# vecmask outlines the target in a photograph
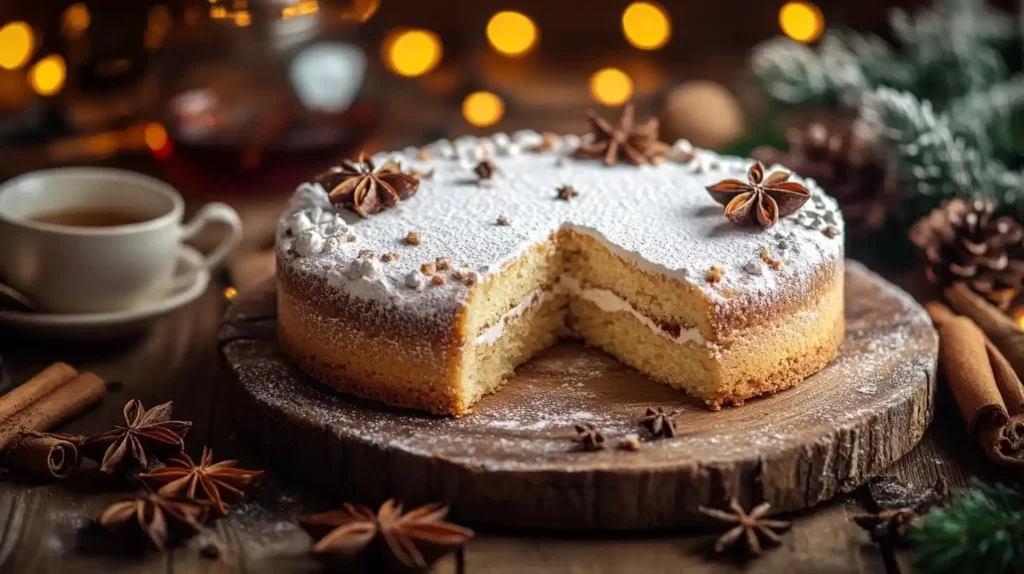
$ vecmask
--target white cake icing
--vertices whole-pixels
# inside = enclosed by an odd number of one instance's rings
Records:
[[[325,190],[314,184],[300,184],[279,223],[277,236],[278,260],[296,275],[323,279],[340,294],[403,308],[404,312],[420,315],[450,314],[462,306],[474,280],[482,281],[564,226],[595,237],[617,255],[645,269],[695,285],[713,301],[727,302],[726,292],[769,298],[780,294],[781,285],[806,286],[816,270],[842,257],[842,219],[835,202],[811,180],[801,180],[813,194],[801,210],[768,229],[734,226],[704,188],[725,178],[745,179],[751,161],[693,148],[693,160],[687,163],[668,162],[658,166],[604,165],[598,161],[567,158],[580,141],[575,135],[556,139],[554,149],[541,153],[529,151],[543,139],[537,132],[525,131],[514,134],[436,142],[424,148],[434,157],[424,162],[416,149],[374,155],[377,166],[389,159],[398,160],[404,169],[434,173],[421,181],[418,193],[394,207],[364,219],[352,211],[331,205]],[[452,260],[454,267],[479,273],[470,281],[449,280],[438,286],[419,273],[420,266],[442,257]],[[473,169],[482,157],[495,163],[499,172],[483,187]],[[580,193],[568,201],[557,199],[556,187],[569,184]],[[726,270],[721,280],[713,284],[704,279],[712,264]],[[782,263],[781,267],[751,265],[763,254]],[[417,247],[404,240],[411,230],[423,236]],[[399,257],[385,264],[375,259],[390,251]],[[311,232],[335,241],[318,245]],[[675,148],[690,151],[689,144],[681,141]],[[375,254],[360,262],[359,252]],[[497,225],[499,216],[512,225]]]

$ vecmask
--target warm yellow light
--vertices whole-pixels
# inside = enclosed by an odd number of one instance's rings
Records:
[[[486,28],[486,34],[491,46],[500,53],[510,56],[521,56],[526,54],[537,44],[538,32],[537,27],[531,19],[522,13],[511,11],[502,11],[494,15],[489,21]]]
[[[1014,318],[1019,328],[1024,329],[1024,307],[1018,307],[1014,313]]]
[[[62,17],[62,32],[66,38],[73,40],[78,38],[88,27],[91,21],[91,15],[86,5],[82,2],[75,2],[67,7],[64,11]]]
[[[622,28],[626,38],[633,46],[646,50],[652,50],[660,48],[667,43],[671,35],[671,23],[667,13],[660,5],[649,2],[634,2],[624,12],[622,18]]]
[[[58,93],[63,88],[66,77],[66,62],[60,55],[51,54],[36,62],[29,72],[29,82],[34,91],[43,96],[50,96]]]
[[[231,300],[235,298],[238,294],[238,290],[233,287],[228,287],[223,290],[223,295],[227,300]]]
[[[32,53],[34,45],[34,36],[31,28],[26,22],[16,21],[7,24],[0,28],[0,67],[10,70],[15,70],[26,64]]]
[[[633,93],[633,83],[630,77],[620,69],[614,68],[605,68],[593,74],[590,79],[589,84],[590,92],[593,98],[604,105],[614,106],[621,105],[629,101]]]
[[[504,115],[504,104],[500,97],[490,92],[480,91],[471,94],[464,99],[462,106],[462,114],[470,124],[480,127],[492,126],[500,121]]]
[[[824,30],[825,25],[824,18],[818,7],[811,3],[800,1],[792,1],[785,4],[779,11],[779,24],[784,34],[793,40],[804,43],[813,42],[819,38]]]
[[[168,141],[168,135],[165,128],[159,123],[155,122],[147,125],[144,131],[144,139],[146,146],[155,152],[164,148]]]
[[[234,14],[234,21],[237,26],[242,27],[248,27],[251,23],[251,18],[250,14],[246,11],[239,11]]]
[[[383,44],[384,59],[389,68],[396,73],[403,76],[418,76],[433,70],[439,63],[442,57],[443,50],[440,38],[435,34],[427,30],[416,29],[392,32]]]

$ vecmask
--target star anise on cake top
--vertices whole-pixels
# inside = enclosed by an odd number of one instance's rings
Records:
[[[191,536],[201,530],[209,515],[210,505],[192,500],[164,497],[155,493],[146,493],[134,498],[116,503],[108,507],[97,520],[100,525],[116,535],[128,534],[127,529],[138,529],[157,550],[164,550],[172,534],[183,538]]]
[[[303,529],[317,540],[312,549],[313,554],[322,559],[343,564],[359,562],[384,570],[391,568],[397,563],[407,568],[425,568],[442,556],[462,546],[476,534],[470,529],[444,521],[449,508],[440,504],[429,504],[403,514],[403,506],[393,499],[385,502],[376,513],[364,506],[346,503],[341,510],[330,511],[300,518],[299,522]]]
[[[111,473],[120,468],[128,460],[134,460],[141,469],[145,470],[149,468],[149,456],[175,455],[181,452],[183,447],[183,438],[191,426],[192,422],[171,420],[174,403],[168,402],[157,406],[147,411],[139,400],[133,399],[126,404],[123,410],[126,426],[119,425],[110,430],[92,436],[86,439],[82,446],[85,452],[96,452],[104,447],[100,470],[106,473]]]
[[[356,161],[344,160],[342,164],[316,176],[313,181],[323,186],[328,193],[331,202],[353,210],[361,216],[366,217],[397,205],[400,200],[408,199],[417,192],[419,185],[419,178],[414,175],[403,172],[396,161],[388,161],[378,168],[365,154],[361,154]]]
[[[775,531],[786,531],[790,526],[790,522],[770,519],[766,517],[771,505],[767,502],[763,502],[747,513],[735,498],[730,501],[731,512],[700,506],[700,512],[721,522],[735,525],[720,536],[713,547],[717,553],[735,545],[742,539],[748,551],[753,554],[760,554],[762,550],[762,540],[777,545],[781,543],[781,539]]]
[[[678,416],[678,411],[665,412],[662,407],[654,408],[648,407],[639,422],[653,437],[659,437],[671,438],[676,436],[674,417]]]
[[[747,182],[729,178],[706,188],[714,200],[725,206],[725,216],[736,225],[758,225],[766,229],[774,225],[780,217],[785,217],[799,210],[810,197],[810,191],[799,182],[789,181],[790,173],[782,171],[776,171],[765,176],[764,167],[760,162],[756,162],[748,169]]]
[[[181,496],[193,500],[209,500],[219,515],[223,516],[227,514],[227,502],[235,502],[243,498],[243,490],[249,486],[258,478],[263,475],[263,471],[256,471],[237,468],[237,460],[227,460],[213,463],[213,451],[205,447],[198,466],[185,452],[167,461],[167,466],[139,476],[148,484],[159,485],[158,494],[169,497]]]
[[[635,122],[635,109],[633,104],[627,104],[617,126],[613,125],[593,110],[587,110],[587,116],[592,130],[573,154],[576,159],[601,159],[605,165],[610,166],[622,160],[634,165],[643,165],[650,164],[654,158],[662,156],[670,147],[659,140],[658,131],[659,126],[657,118],[652,118],[637,126]]]

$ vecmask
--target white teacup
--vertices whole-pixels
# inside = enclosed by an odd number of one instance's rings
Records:
[[[61,168],[27,173],[0,185],[0,280],[27,295],[42,309],[49,312],[80,313],[111,311],[133,308],[188,282],[189,277],[175,277],[175,263],[183,241],[194,236],[210,223],[219,222],[229,227],[230,232],[205,260],[206,267],[217,266],[240,241],[242,229],[240,219],[233,209],[223,203],[211,203],[202,208],[188,225],[182,223],[184,204],[180,195],[169,184],[138,173],[108,168]],[[72,213],[76,210],[94,212],[105,211],[132,216],[129,223],[111,225],[75,226],[45,221],[53,214]]]

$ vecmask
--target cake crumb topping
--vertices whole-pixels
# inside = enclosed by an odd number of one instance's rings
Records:
[[[495,223],[499,226],[510,226],[511,222],[509,218],[508,217],[504,215],[499,215]]]
[[[375,254],[372,250],[365,249],[359,251],[358,256],[360,258],[372,258],[376,255]]]
[[[452,269],[452,264],[451,260],[445,257],[437,257],[435,261],[436,269],[440,271],[446,271]]]
[[[398,254],[392,251],[385,253],[381,256],[381,261],[387,263],[394,261],[398,259]]]
[[[756,276],[760,276],[763,274],[763,270],[764,264],[759,260],[752,260],[745,264],[744,269],[749,274]]]
[[[823,232],[826,237],[833,238],[837,237],[840,233],[838,228],[830,225],[823,230]]]
[[[421,264],[420,272],[425,275],[434,275],[437,271],[435,263],[431,262]]]
[[[420,148],[418,151],[416,156],[419,161],[429,161],[433,159],[433,155],[428,148]]]
[[[767,249],[761,249],[760,256],[761,260],[771,268],[776,271],[782,268],[783,264],[781,260],[775,258],[769,253]]]
[[[420,245],[422,241],[422,237],[420,233],[415,231],[409,231],[405,238],[405,243],[412,246],[416,246]]]
[[[718,265],[713,265],[707,272],[705,278],[707,282],[712,283],[717,283],[721,281],[725,274],[725,269]]]
[[[426,279],[424,275],[418,271],[414,270],[405,275],[405,285],[416,290],[421,290],[424,286],[426,282]]]
[[[446,282],[444,276],[435,274],[431,276],[431,283],[436,286],[444,285]]]

